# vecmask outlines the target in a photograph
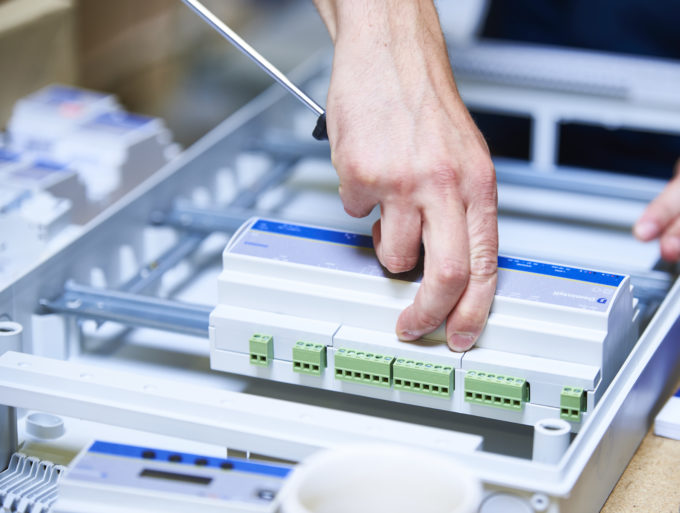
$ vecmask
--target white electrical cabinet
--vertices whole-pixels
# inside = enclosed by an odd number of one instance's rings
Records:
[[[378,211],[359,221],[344,214],[327,146],[310,138],[315,119],[275,87],[261,95],[113,204],[68,243],[0,286],[0,471],[0,502],[17,511],[91,512],[237,508],[246,511],[276,511],[276,492],[288,477],[238,472],[234,468],[291,468],[317,452],[349,443],[395,444],[457,460],[484,486],[478,513],[507,512],[589,513],[599,510],[631,458],[680,369],[680,291],[676,269],[659,261],[658,246],[638,243],[629,232],[633,221],[665,184],[662,180],[556,166],[556,131],[542,130],[567,118],[647,129],[658,121],[658,131],[680,134],[680,111],[674,101],[655,103],[639,91],[679,66],[660,62],[644,68],[649,80],[634,83],[636,94],[628,97],[581,76],[576,90],[528,72],[519,82],[483,72],[496,66],[494,54],[471,45],[456,78],[467,103],[494,113],[522,112],[539,124],[529,162],[498,159],[500,249],[499,284],[487,326],[476,347],[459,355],[448,350],[441,329],[415,343],[398,342],[393,330],[398,313],[411,302],[418,287],[418,271],[406,276],[390,276],[377,264],[368,233]],[[125,116],[109,96],[75,94],[57,87],[20,103],[9,129],[15,141],[34,151],[59,151],[84,161],[92,157],[91,147],[108,138],[106,130],[121,136],[98,163],[118,167],[129,150],[159,157],[164,135],[158,122]],[[327,87],[329,64],[325,56],[300,69],[296,79],[315,97]],[[0,191],[0,213],[11,216],[34,193],[18,185]],[[201,492],[221,480],[245,493],[230,504]],[[638,63],[600,55],[618,74],[628,76]],[[559,52],[552,61],[563,78],[575,55]],[[79,126],[106,121],[86,137]],[[0,264],[17,256],[0,246]],[[19,163],[8,161],[0,172],[16,173]],[[31,245],[28,231],[12,236]],[[41,131],[26,128],[45,118]]]

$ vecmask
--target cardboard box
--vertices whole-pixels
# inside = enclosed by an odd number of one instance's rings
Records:
[[[72,0],[0,0],[0,102],[0,128],[5,126],[9,118],[14,103],[20,98],[48,84],[56,82],[71,84],[75,83],[77,73],[74,40],[74,9]]]

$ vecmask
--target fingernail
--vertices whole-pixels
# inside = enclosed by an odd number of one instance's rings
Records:
[[[401,331],[400,331],[398,335],[399,339],[406,341],[413,341],[418,339],[425,333],[421,331],[403,330]]]
[[[653,222],[649,221],[642,221],[635,224],[633,231],[635,236],[639,239],[646,241],[654,238],[658,236],[659,229],[657,224]]]
[[[449,346],[455,351],[461,352],[466,351],[471,348],[477,338],[477,334],[466,332],[458,332],[453,334],[449,342]]]

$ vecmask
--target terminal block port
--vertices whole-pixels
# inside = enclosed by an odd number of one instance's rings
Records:
[[[394,361],[394,357],[349,349],[339,348],[335,353],[335,378],[340,380],[390,388],[392,380],[392,365]]]
[[[454,384],[453,380],[454,370],[451,366],[440,365],[431,363],[398,358],[393,365],[393,381],[395,389],[419,393],[446,398],[450,397],[454,388]]]
[[[587,404],[586,392],[581,388],[564,386],[562,390],[560,400],[560,417],[565,420],[575,422],[580,422],[582,412],[586,410]]]
[[[297,341],[292,350],[293,371],[299,373],[308,374],[316,376],[320,376],[323,370],[326,366],[326,348],[324,345],[301,341]]]
[[[257,334],[253,334],[249,340],[250,365],[268,366],[271,359],[273,359],[273,337],[269,335]]]
[[[465,377],[465,401],[468,402],[512,410],[521,410],[525,402],[529,402],[529,384],[525,379],[491,373],[476,371],[467,371]]]

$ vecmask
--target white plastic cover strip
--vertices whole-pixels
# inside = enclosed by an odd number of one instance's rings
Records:
[[[211,389],[168,380],[150,379],[139,375],[8,351],[0,357],[0,401],[6,405],[44,411],[104,423],[240,449],[297,461],[320,449],[348,443],[392,442],[411,445],[455,456],[468,454],[480,448],[483,437],[440,429],[245,394]]]

